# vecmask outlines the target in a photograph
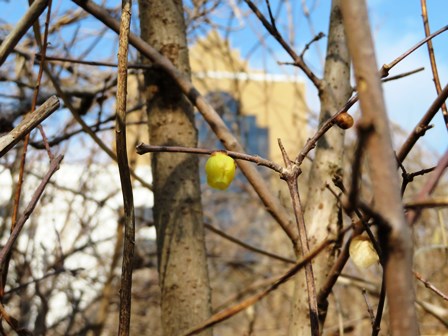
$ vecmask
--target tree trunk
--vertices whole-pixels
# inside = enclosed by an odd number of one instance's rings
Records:
[[[307,201],[305,211],[305,223],[307,227],[310,247],[323,240],[330,234],[336,234],[341,226],[337,201],[333,194],[325,187],[327,183],[331,184],[333,177],[337,174],[342,174],[342,161],[344,150],[344,131],[337,127],[332,127],[318,142],[315,156],[310,173]],[[320,118],[320,125],[339,110],[348,99],[351,93],[350,78],[350,63],[340,9],[340,0],[333,0],[332,5],[325,67],[322,90],[320,94],[321,107]],[[289,335],[308,335],[310,331],[309,311],[304,271],[296,275],[294,295],[289,330]],[[334,246],[330,246],[313,261],[313,268],[317,290],[321,288],[335,259],[334,252]],[[326,308],[320,312],[321,322],[325,319]]]
[[[152,156],[153,189],[154,193],[154,220],[157,232],[159,279],[162,295],[162,323],[165,335],[179,335],[184,331],[209,317],[211,312],[209,279],[208,278],[198,166],[198,159],[195,155],[176,153],[157,153]],[[153,69],[145,73],[148,119],[150,143],[154,145],[163,145],[195,147],[197,143],[197,131],[192,107],[173,80],[161,70]],[[139,0],[141,31],[142,38],[161,52],[182,72],[190,77],[190,71],[182,1],[166,0]],[[210,330],[200,335],[212,335]]]

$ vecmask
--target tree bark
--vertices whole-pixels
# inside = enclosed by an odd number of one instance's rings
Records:
[[[183,153],[154,153],[152,157],[153,189],[154,193],[154,220],[157,232],[159,279],[162,295],[161,301],[162,315],[162,323],[165,335],[180,335],[184,331],[208,318],[211,312],[209,281],[207,267],[197,156]],[[149,132],[150,144],[156,145],[197,147],[197,130],[195,126],[193,108],[174,81],[163,71],[156,68],[145,72]],[[182,1],[139,0],[141,31],[141,38],[157,49],[173,63],[184,74],[190,76],[190,71]],[[205,331],[200,335],[211,335],[211,331]]]
[[[310,247],[325,239],[329,234],[334,235],[339,231],[340,225],[339,207],[336,198],[326,187],[327,183],[331,184],[333,177],[337,174],[342,174],[342,168],[344,149],[344,131],[337,127],[333,127],[317,143],[315,158],[311,168],[308,186],[308,193],[305,210],[305,223],[307,227]],[[333,0],[332,4],[324,75],[320,97],[321,106],[320,117],[320,125],[337,112],[347,101],[352,91],[350,84],[350,62],[340,9],[340,0]],[[289,335],[308,335],[310,331],[310,325],[308,303],[304,273],[297,273],[295,280],[295,287],[289,329]],[[313,261],[313,269],[316,287],[319,290],[335,260],[335,245],[331,245],[317,257]],[[324,321],[327,307],[319,307],[319,312],[321,323]]]

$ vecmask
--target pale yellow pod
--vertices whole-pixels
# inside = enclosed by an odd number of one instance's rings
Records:
[[[350,244],[349,249],[349,253],[351,258],[357,267],[361,268],[367,268],[374,264],[378,262],[379,258],[374,248],[372,243],[369,238],[361,235],[353,238]]]
[[[229,156],[223,152],[213,152],[207,161],[205,167],[207,177],[207,181],[208,185],[215,189],[224,190],[228,188],[234,178],[235,174],[236,165],[234,160]]]

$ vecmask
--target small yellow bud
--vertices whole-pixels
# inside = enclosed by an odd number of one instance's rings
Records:
[[[228,188],[232,181],[235,175],[235,168],[236,168],[234,160],[229,156],[223,152],[218,152],[211,153],[211,155],[207,161],[205,167],[207,177],[207,181],[208,185],[215,189],[224,190]]]
[[[372,243],[368,237],[362,236],[361,235],[353,238],[350,244],[349,249],[349,253],[351,258],[357,267],[361,268],[367,268],[376,263],[379,259],[378,255],[375,250]]]

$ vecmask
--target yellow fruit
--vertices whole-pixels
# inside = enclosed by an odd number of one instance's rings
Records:
[[[364,236],[357,236],[352,239],[349,248],[349,253],[351,258],[355,265],[361,268],[367,268],[380,260],[369,238]]]
[[[232,181],[235,175],[235,170],[236,166],[234,160],[229,156],[223,152],[213,152],[207,161],[205,167],[207,177],[207,181],[208,185],[215,189],[224,190],[228,188]]]
[[[345,112],[344,112],[340,114],[336,116],[336,117],[334,120],[336,124],[337,125],[342,129],[347,129],[352,127],[354,123],[353,117],[347,113]]]

